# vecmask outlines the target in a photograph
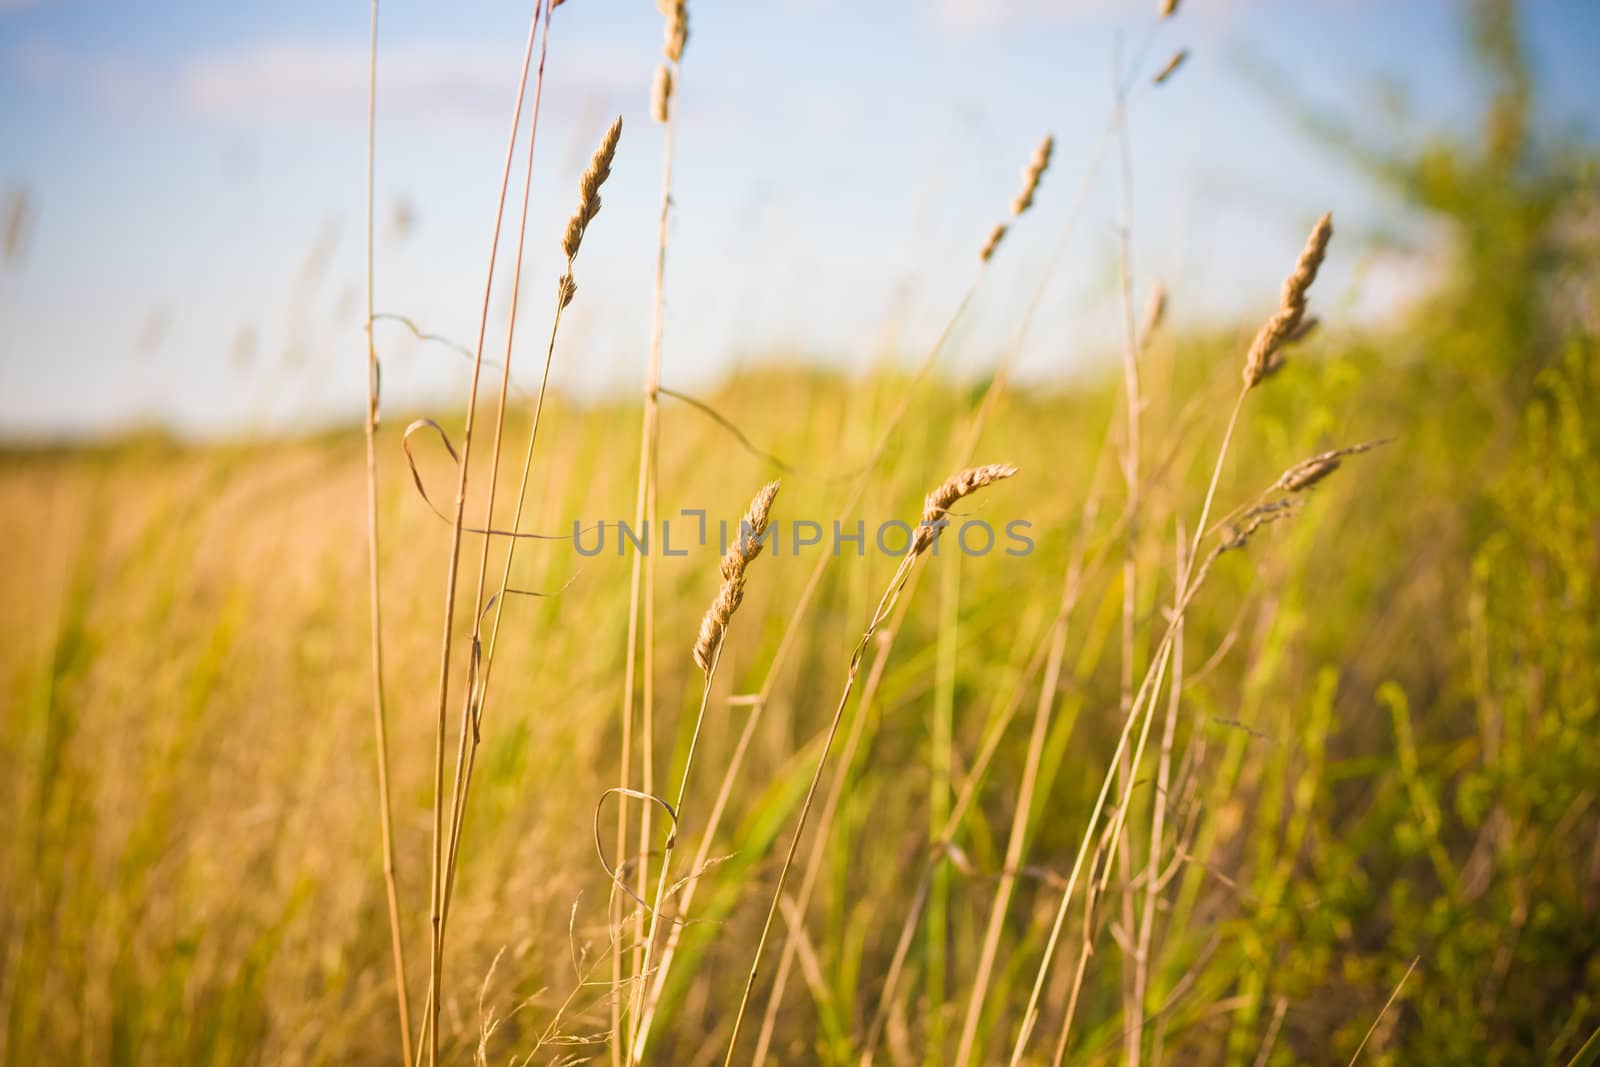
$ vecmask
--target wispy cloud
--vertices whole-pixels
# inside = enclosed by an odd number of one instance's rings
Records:
[[[180,77],[176,96],[181,109],[198,118],[244,122],[348,118],[364,112],[369,63],[364,48],[352,45],[276,41],[197,59]],[[482,51],[452,50],[416,46],[388,48],[379,57],[379,93],[384,106],[418,117],[445,118],[482,113],[505,97],[514,76],[503,56]]]
[[[95,105],[117,114],[139,113],[160,108],[169,91],[157,73],[115,58],[93,59],[62,48],[49,40],[35,38],[19,41],[0,57],[0,68],[23,85],[41,93],[64,95],[76,92],[86,97]],[[16,0],[0,0],[3,5]]]
[[[163,71],[77,52],[43,39],[19,42],[0,57],[6,70],[35,88],[70,93],[74,87],[90,96],[96,105],[117,112],[155,112],[235,125],[271,123],[351,122],[364,120],[367,94],[368,58],[365,42],[276,41],[199,54],[173,70]],[[516,82],[520,48],[504,51],[489,47],[400,44],[384,46],[377,61],[380,109],[416,121],[458,124],[500,118]],[[578,76],[580,93],[601,93],[638,88],[644,77],[619,56],[594,51],[570,58],[565,68]],[[0,0],[0,5],[21,3],[25,0]]]
[[[1112,14],[1129,9],[1128,0],[935,0],[934,12],[940,26],[947,31],[959,33],[1011,28],[1029,23],[1072,20]]]
[[[192,116],[223,121],[266,122],[349,118],[364,115],[369,60],[364,44],[283,41],[252,46],[237,51],[200,57],[181,75],[176,94],[180,107]],[[428,45],[393,45],[380,51],[378,63],[379,107],[422,121],[498,120],[516,81],[516,50],[508,52],[478,47],[443,47]],[[571,64],[583,81],[582,90],[600,93],[639,81],[642,77],[616,57],[595,52]]]

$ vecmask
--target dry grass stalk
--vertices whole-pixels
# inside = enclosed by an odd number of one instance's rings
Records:
[[[1039,1018],[1039,1003],[1073,893],[1097,825],[1105,809],[1111,787],[1126,759],[1130,772],[1140,764],[1153,718],[1154,694],[1160,692],[1170,660],[1177,629],[1214,562],[1223,553],[1244,547],[1252,535],[1262,526],[1294,514],[1288,501],[1260,506],[1247,513],[1243,525],[1230,526],[1197,569],[1186,570],[1179,600],[1124,718],[1121,733],[1093,808],[1039,965],[1010,1059],[1012,1067],[1020,1064]],[[1222,470],[1246,395],[1264,377],[1274,353],[1303,322],[1306,304],[1305,295],[1316,276],[1332,232],[1331,216],[1325,214],[1316,224],[1294,270],[1285,283],[1280,310],[1262,329],[1250,351],[1243,382],[1222,438],[1187,559],[1193,561],[1205,531]],[[1126,788],[1110,823],[1109,847],[1115,848],[1120,838],[1136,778],[1128,772]],[[1127,757],[1128,744],[1140,719],[1144,721],[1130,761]]]
[[[1185,62],[1189,56],[1189,50],[1185,48],[1175,52],[1151,81],[1156,86],[1164,85],[1179,69]]]
[[[736,538],[723,555],[720,566],[722,583],[703,619],[693,655],[703,672],[702,694],[674,807],[675,829],[667,839],[644,943],[644,957],[633,1000],[635,1024],[630,1042],[629,1063],[642,1063],[645,1013],[642,1008],[654,960],[658,928],[667,893],[670,863],[681,823],[683,806],[715,673],[728,624],[743,599],[746,567],[762,553],[772,505],[781,485],[775,480],[758,491],[742,518]],[[687,911],[687,904],[682,904],[679,912]]]
[[[1095,834],[1134,732],[1134,726],[1144,720],[1129,766],[1139,767],[1150,729],[1154,696],[1162,690],[1178,631],[1189,607],[1207,578],[1214,562],[1224,553],[1244,546],[1250,535],[1261,526],[1293,513],[1286,507],[1265,509],[1245,527],[1212,549],[1198,567],[1187,573],[1187,585],[1182,589],[1126,716],[1095,800],[1047,940],[1009,1061],[1010,1067],[1019,1067],[1039,1019],[1039,1004],[1074,892],[1088,859],[1091,843],[1103,836],[1102,849],[1114,849],[1123,826],[1136,777],[1127,774],[1127,784],[1104,834]],[[1091,864],[1088,893],[1096,893],[1096,881]]]
[[[922,519],[923,523],[897,568],[853,652],[844,685],[824,741],[822,752],[811,780],[777,880],[732,1027],[723,1067],[731,1067],[742,1025],[759,972],[761,960],[783,897],[786,882],[807,824],[828,759],[852,693],[867,648],[894,608],[910,577],[914,563],[934,541],[951,504],[981,488],[1014,475],[1018,468],[1008,464],[993,464],[967,469],[953,476],[926,497]]]
[[[995,716],[977,755],[972,760],[957,799],[940,829],[936,832],[917,887],[902,918],[900,933],[878,994],[878,1001],[860,1048],[860,1067],[872,1067],[878,1041],[888,1021],[912,943],[930,893],[937,865],[947,859],[959,870],[961,865],[948,843],[956,836],[983,784],[1030,686],[1045,671],[1041,694],[1058,695],[1062,658],[1065,654],[1069,620],[1075,611],[1086,575],[1096,572],[1128,521],[1126,514],[1090,554],[1089,543],[1100,509],[1101,481],[1116,421],[1109,422],[1101,439],[1098,458],[1088,468],[1095,472],[1082,510],[1076,545],[1065,571],[1056,617],[1040,638],[999,713]],[[999,940],[996,931],[994,947],[981,949],[969,1005],[982,1005]],[[1013,872],[1010,880],[1003,875],[991,908],[991,926],[996,926],[992,911],[1007,909],[1017,865],[1003,862],[1003,870]],[[1017,796],[1032,797],[1026,765],[1043,754],[1030,746]],[[870,676],[861,702],[871,707],[874,692]],[[1052,713],[1047,705],[1035,715]],[[959,1050],[954,1063],[963,1062]]]
[[[821,552],[792,608],[785,627],[757,694],[750,699],[751,708],[724,772],[692,870],[683,887],[679,907],[687,912],[700,883],[698,873],[706,868],[710,851],[745,758],[789,656],[802,633],[801,624],[829,566],[836,556]],[[855,514],[868,487],[870,477],[886,452],[915,398],[915,388],[927,375],[972,301],[984,272],[979,270],[919,365],[858,474],[849,498],[840,506],[836,520],[842,524]],[[676,924],[670,932],[658,966],[650,978],[634,1045],[634,1054],[642,1056],[684,927]],[[781,1001],[783,972],[781,968],[772,994]],[[869,703],[874,684],[870,672],[863,701]],[[882,629],[878,637],[887,645],[892,633]],[[807,895],[802,889],[799,905],[803,913]]]
[[[365,423],[368,524],[369,614],[371,653],[371,682],[380,825],[380,851],[384,874],[403,1061],[410,1065],[412,1057],[407,977],[393,842],[386,714],[384,698],[379,555],[379,516],[376,436],[379,420],[379,367],[373,332],[374,306],[374,234],[375,126],[378,0],[372,0],[370,17],[366,179],[366,265],[365,280],[368,374],[368,399]],[[7,229],[7,254],[12,250],[12,229],[20,231],[20,223]]]
[[[1119,148],[1119,300],[1124,336],[1124,434],[1119,450],[1125,490],[1124,513],[1130,519],[1123,542],[1122,606],[1119,649],[1119,713],[1126,718],[1132,715],[1139,588],[1138,544],[1142,498],[1142,414],[1144,407],[1139,359],[1141,348],[1133,311],[1132,229],[1133,225],[1132,157],[1127,118],[1126,90],[1120,73],[1121,60],[1119,53],[1117,78],[1119,106],[1115,119]],[[1142,1005],[1132,1002],[1132,983],[1123,982],[1123,1016],[1131,1025],[1124,1030],[1126,1067],[1140,1067],[1139,1023]],[[1131,886],[1125,886],[1121,896],[1123,928],[1132,928],[1134,904]],[[1120,778],[1131,781],[1138,759],[1131,766],[1125,759],[1114,767]],[[1120,857],[1125,867],[1131,869],[1132,857],[1125,849]]]
[[[824,864],[834,822],[844,793],[855,780],[850,773],[865,735],[870,716],[859,714],[853,719],[839,758],[841,770],[834,775],[820,812],[799,887],[792,897],[785,897],[785,903],[794,905],[786,913],[789,935],[784,941],[750,1067],[764,1067],[774,1036],[788,978],[805,935],[804,919]],[[862,707],[872,707],[872,694],[876,691],[889,660],[891,629],[882,629],[877,635],[874,659],[863,688]]]
[[[731,618],[742,602],[746,567],[762,553],[772,504],[780,488],[780,482],[775,480],[763,488],[752,501],[740,524],[737,538],[728,548],[721,561],[722,584],[702,620],[693,652],[694,660],[703,672],[709,673]]]
[[[1174,746],[1184,681],[1184,628],[1181,616],[1177,622],[1172,645],[1169,693],[1157,764],[1156,782],[1144,877],[1145,903],[1140,915],[1136,947],[1133,953],[1134,973],[1130,1003],[1135,1004],[1139,1023],[1138,1047],[1142,1053],[1142,1032],[1148,1022],[1144,1014],[1148,994],[1156,915],[1161,905],[1161,860],[1165,847],[1167,810],[1169,805]],[[1178,577],[1174,590],[1174,613],[1181,607],[1182,587],[1187,584],[1185,548],[1187,538],[1181,518],[1176,531],[1174,572]],[[1057,1057],[1064,1053],[1066,1030]]]
[[[540,11],[537,6],[532,16],[517,91],[494,224],[463,434],[445,589],[436,716],[433,793],[430,898],[430,975],[424,1024],[428,1032],[428,1062],[435,1067],[438,1061],[438,1031],[442,970],[444,897],[446,891],[443,792],[449,685],[453,644],[455,606],[476,406],[501,227],[532,58]]]
[[[1281,346],[1307,334],[1313,327],[1316,320],[1305,317],[1306,293],[1314,280],[1332,234],[1331,214],[1325,213],[1315,225],[1293,273],[1285,282],[1280,309],[1258,333],[1247,356],[1242,384],[1226,424],[1187,557],[1192,561],[1198,552],[1200,541],[1209,531],[1208,523],[1226,457],[1246,398],[1252,389],[1283,366]]]
[[[1071,205],[1045,272],[1038,282],[1025,310],[1012,344],[985,393],[975,414],[962,454],[970,457],[986,419],[1007,384],[1010,366],[1023,344],[1056,268],[1062,258],[1088,194],[1091,184],[1117,129],[1117,111],[1107,121]],[[895,952],[865,1044],[866,1050],[862,1058],[863,1067],[870,1067],[878,1035],[884,1031],[903,964],[909,952],[917,921],[926,902],[932,882],[930,867],[925,873],[907,914]],[[955,810],[958,816],[946,826],[956,825],[965,806],[959,799]],[[1038,661],[1042,664],[1045,646],[1040,644]]]
[[[576,289],[572,276],[573,259],[569,258],[566,271],[558,281],[557,304],[551,327],[540,384],[535,403],[509,532],[510,538],[498,590],[488,601],[483,600],[484,574],[480,570],[479,607],[473,634],[474,648],[479,648],[482,623],[491,605],[495,606],[488,642],[472,686],[467,693],[459,745],[445,885],[445,912],[447,918],[467,797],[471,784],[481,724],[506,598],[511,591],[509,581],[521,532],[520,528],[554,352],[564,309],[572,302]],[[519,237],[511,300],[512,310],[509,322],[491,477],[498,474],[501,430],[509,384],[509,369],[515,333],[524,238]],[[585,174],[582,200],[598,202],[598,190],[610,172],[610,164],[620,132],[620,117],[609,129],[589,171],[599,176],[592,185]],[[495,495],[491,484],[484,529],[490,529]],[[488,542],[485,538],[480,567],[487,567]],[[531,186],[532,157],[529,153],[529,182]],[[525,186],[523,210],[527,210],[527,190]]]
[[[659,398],[666,256],[668,244],[676,118],[671,101],[688,35],[687,0],[658,0],[658,10],[667,17],[663,53],[668,65],[657,72],[651,115],[665,126],[655,268],[652,293],[652,317],[634,513],[635,525],[647,529],[656,526],[659,437]],[[642,675],[639,697],[642,758],[641,784],[646,793],[653,790],[655,556],[636,552],[631,563],[627,641],[624,670],[619,786],[629,788],[632,776],[635,680]],[[613,1067],[621,1066],[626,1051],[620,990],[625,980],[623,937],[612,938],[611,1038],[609,1052]],[[628,846],[628,806],[618,805],[615,846],[620,857]],[[632,964],[642,967],[643,911],[635,913]],[[638,827],[642,854],[648,854],[653,809],[646,805]],[[648,862],[638,864],[637,889],[640,897],[648,890]],[[622,922],[621,910],[612,910],[613,921]]]
[[[1065,253],[1095,176],[1109,146],[1113,127],[1109,119],[1081,180],[1050,257],[1048,268],[1035,287],[1012,345],[979,406],[960,455],[970,457],[987,416],[1005,385],[1009,366],[1021,348],[1055,270]],[[755,710],[747,719],[719,796],[718,809],[730,790],[736,769],[749,745],[787,651],[794,646],[794,639],[807,602],[817,589],[824,569],[831,557],[822,554],[794,611],[757,700]],[[983,273],[981,268],[967,292],[917,372],[918,379],[924,376],[972,299]],[[915,916],[919,915],[931,881],[926,874],[910,909],[896,951],[896,958],[902,966],[915,930]],[[907,392],[898,406],[863,473],[869,472],[884,452],[894,428],[907,412],[913,395]],[[898,964],[886,979],[872,1028],[873,1035],[882,1032],[897,979]],[[865,482],[858,482],[851,501],[840,512],[841,522],[851,515],[865,488]],[[656,998],[664,986],[665,970],[671,958],[671,941],[653,989]],[[971,794],[964,794],[965,800],[959,799],[948,826],[959,824]],[[864,1067],[870,1064],[876,1036],[869,1036],[863,1061]],[[891,644],[898,629],[898,620],[890,623],[892,629],[882,631],[886,644]],[[862,703],[871,703],[871,678]],[[776,982],[772,996],[781,998],[781,989]],[[686,890],[686,896],[693,893],[696,883],[691,881]],[[992,747],[980,763],[994,755]],[[1042,645],[1039,661],[1044,661]],[[998,731],[993,736],[998,743]]]
[[[1331,214],[1325,213],[1314,226],[1294,270],[1285,282],[1279,309],[1259,330],[1248,353],[1244,373],[1246,388],[1253,387],[1281,366],[1278,354],[1281,347],[1295,335],[1304,321],[1307,304],[1306,294],[1316,277],[1332,234]]]

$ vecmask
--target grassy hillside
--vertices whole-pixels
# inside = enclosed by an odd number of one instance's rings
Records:
[[[1300,346],[1288,368],[1250,395],[1216,510],[1248,502],[1298,460],[1329,447],[1389,436],[1304,495],[1302,509],[1220,558],[1184,624],[1181,697],[1175,707],[1163,905],[1154,923],[1148,1024],[1181,1062],[1250,1062],[1271,1034],[1268,1062],[1344,1061],[1414,959],[1417,965],[1379,1031],[1381,1055],[1403,1062],[1526,1062],[1570,1054],[1596,1024],[1600,748],[1596,748],[1596,353],[1592,335],[1555,332],[1499,369],[1450,355],[1485,338],[1430,307],[1411,328]],[[12,1061],[325,1062],[383,1058],[393,1034],[364,684],[362,450],[356,433],[265,445],[194,448],[151,442],[8,456],[0,479],[5,707],[4,1046]],[[983,427],[977,458],[1016,462],[1022,473],[971,501],[971,517],[1032,523],[1033,553],[929,558],[870,690],[812,901],[803,961],[774,1035],[782,1059],[847,1060],[867,1027],[926,857],[938,860],[882,1044],[893,1052],[955,1039],[1015,808],[1046,642],[1067,573],[1080,573],[1035,788],[1026,857],[983,1020],[986,1056],[1003,1055],[1119,726],[1120,482],[1105,441],[1117,406],[1106,388],[1008,394]],[[553,540],[523,549],[514,585],[559,595],[514,599],[462,855],[444,1034],[460,1055],[490,1026],[489,1059],[605,1032],[605,987],[577,983],[605,955],[607,879],[594,852],[594,807],[615,776],[629,559]],[[870,545],[831,560],[749,750],[677,973],[658,1038],[677,1063],[726,1025],[771,879],[854,643],[896,559]],[[710,402],[786,464],[777,548],[755,563],[720,672],[685,819],[705,810],[751,708],[725,699],[759,687],[819,550],[784,543],[794,518],[830,523],[903,382],[770,371],[728,383]],[[1196,516],[1248,334],[1157,340],[1148,356],[1134,670],[1150,662],[1174,591],[1176,533]],[[394,425],[383,430],[386,615],[400,886],[410,901],[426,897],[433,633],[447,530],[411,486]],[[554,532],[630,514],[635,410],[561,408],[552,415],[529,528]],[[1123,1022],[1122,891],[1144,872],[1165,695],[1128,812],[1130,854],[1110,873],[1072,1035],[1074,1063],[1117,1054]],[[682,763],[699,683],[688,649],[716,583],[715,544],[657,560],[658,779]],[[869,479],[862,519],[916,518],[919,496],[954,466],[979,393],[939,384],[919,388],[903,433]],[[665,415],[662,513],[699,506],[731,520],[772,469],[700,413],[678,404]],[[992,766],[951,846],[930,852],[930,812],[948,811],[995,724],[1011,713]],[[1049,1045],[1060,1028],[1084,921],[1077,906],[1043,1011]],[[418,441],[418,471],[439,486],[450,464]]]

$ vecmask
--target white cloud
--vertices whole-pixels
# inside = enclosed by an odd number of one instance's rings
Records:
[[[365,116],[369,61],[365,44],[330,44],[288,41],[263,44],[201,58],[180,75],[176,96],[182,109],[197,117],[227,121],[299,121],[321,118],[340,120]],[[498,51],[482,48],[399,45],[384,47],[378,55],[379,109],[405,114],[415,119],[457,121],[499,119],[516,82],[520,49]],[[609,89],[616,81],[619,66],[603,56],[588,56],[579,66],[588,89]]]
[[[199,117],[231,121],[290,120],[351,117],[365,112],[369,61],[363,47],[282,42],[270,43],[199,59],[180,76],[177,96],[183,109]],[[379,54],[379,93],[383,107],[436,113],[476,107],[505,96],[509,77],[503,57],[421,48],[393,49]]]

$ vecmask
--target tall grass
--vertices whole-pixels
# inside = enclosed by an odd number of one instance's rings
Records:
[[[1131,260],[1133,91],[1169,82],[1181,59],[1118,71],[1110,117],[1074,198],[1049,196],[1054,140],[1045,138],[934,344],[905,372],[885,368],[855,380],[783,366],[737,375],[666,427],[661,352],[672,155],[687,8],[671,3],[650,110],[666,127],[645,402],[571,401],[549,386],[580,248],[617,154],[621,119],[600,138],[566,231],[539,388],[529,407],[513,404],[511,363],[551,5],[534,4],[513,114],[458,450],[433,419],[452,463],[380,434],[372,233],[377,6],[368,74],[367,413],[361,433],[203,447],[133,439],[93,449],[12,451],[0,473],[3,843],[0,926],[0,1057],[9,1062],[651,1061],[1026,1063],[1585,1062],[1597,1026],[1596,609],[1599,362],[1593,317],[1572,312],[1595,287],[1591,190],[1529,141],[1527,89],[1492,17],[1479,42],[1497,86],[1484,147],[1458,146],[1379,174],[1463,235],[1452,276],[1415,311],[1375,327],[1312,329],[1311,288],[1327,255],[1350,255],[1322,216],[1255,332],[1186,328]],[[1016,388],[1011,375],[1112,144],[1123,176],[1115,287],[1121,358],[1073,386]],[[975,389],[938,366],[1016,228],[1049,212],[1060,225],[985,385]],[[708,553],[580,552],[594,520],[629,516],[659,539],[660,484],[716,514],[735,514],[737,487],[766,483],[725,554],[707,611]],[[530,75],[534,76],[510,314],[487,463],[473,447],[492,291]],[[917,514],[902,552],[800,552],[791,518],[836,515],[839,525]],[[1031,552],[961,558],[963,525],[1027,519]],[[415,567],[442,555],[449,565],[436,675]],[[430,978],[414,1047],[403,953],[428,937]],[[478,552],[471,621],[456,618],[461,555]],[[452,794],[446,804],[447,704],[462,698]],[[608,447],[615,424],[643,415],[638,457]],[[375,742],[379,803],[346,754]],[[396,863],[431,832],[431,871]],[[526,434],[521,471],[500,462],[506,435]],[[913,594],[941,546],[939,596]],[[453,483],[453,507],[435,510],[426,488]],[[680,654],[656,659],[656,634],[678,635]],[[1141,325],[1132,311],[1142,286],[1155,291]]]

